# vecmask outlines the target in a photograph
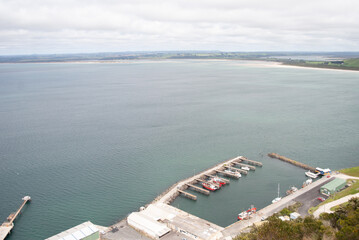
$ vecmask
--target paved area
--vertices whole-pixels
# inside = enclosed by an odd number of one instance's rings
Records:
[[[330,202],[321,206],[313,213],[314,217],[318,218],[320,214],[325,212],[330,213],[331,213],[334,212],[329,209],[331,208],[338,205],[342,204],[348,201],[352,198],[355,197],[359,197],[359,193],[356,194],[350,195],[349,195],[332,202]]]
[[[299,202],[303,204],[298,210],[298,213],[301,214],[302,217],[309,215],[308,210],[312,207],[314,207],[321,203],[322,202],[316,198],[320,197],[327,198],[327,196],[321,194],[320,191],[320,187],[335,179],[332,177],[322,183],[308,191],[302,194],[294,199],[295,202]]]
[[[109,229],[106,233],[101,236],[101,239],[106,240],[151,240],[151,239],[144,236],[132,228],[128,225],[126,219],[124,219],[119,222],[109,228]]]
[[[0,226],[0,240],[1,240],[5,239],[10,232],[13,227],[14,226]]]
[[[226,237],[234,237],[241,233],[244,229],[248,227],[257,222],[260,222],[262,217],[266,218],[281,210],[282,209],[295,203],[295,199],[308,192],[314,191],[314,192],[319,190],[320,186],[335,178],[331,177],[329,178],[322,178],[305,187],[300,189],[296,192],[290,195],[285,197],[280,201],[276,203],[270,205],[262,209],[255,214],[253,216],[251,219],[237,222],[225,228],[221,233]]]

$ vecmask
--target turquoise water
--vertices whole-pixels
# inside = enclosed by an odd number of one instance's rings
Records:
[[[282,194],[293,184],[299,186],[305,180],[303,170],[267,157],[267,152],[275,152],[312,165],[336,169],[358,165],[359,107],[359,72],[296,68],[271,67],[246,62],[224,61],[183,61],[145,61],[109,64],[0,64],[0,220],[5,220],[7,216],[19,206],[24,195],[30,195],[33,199],[16,222],[10,240],[43,239],[85,221],[89,220],[96,224],[108,226],[150,201],[176,181],[192,175],[226,159],[241,155],[264,163],[263,167],[207,197],[199,194],[196,202],[180,197],[172,204],[223,226],[233,223],[237,213],[252,204],[260,208],[270,203],[277,193],[277,184],[281,183]]]

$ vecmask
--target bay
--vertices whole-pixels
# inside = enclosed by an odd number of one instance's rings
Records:
[[[87,220],[100,225],[108,226],[151,201],[160,193],[175,182],[227,159],[240,155],[263,162],[264,166],[208,197],[199,195],[196,202],[178,197],[173,205],[224,227],[235,221],[236,214],[252,204],[259,208],[266,206],[277,194],[277,184],[281,183],[281,195],[292,185],[300,186],[305,179],[304,170],[267,157],[266,153],[275,152],[310,165],[338,169],[358,165],[359,72],[281,67],[260,62],[226,61],[179,60],[175,61],[136,61],[112,63],[0,64],[0,220],[5,220],[10,213],[18,208],[24,195],[30,195],[33,200],[16,221],[10,240],[44,239]]]

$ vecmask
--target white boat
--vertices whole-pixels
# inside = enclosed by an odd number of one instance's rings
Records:
[[[297,190],[299,189],[294,186],[293,186],[288,190],[286,191],[286,195],[289,195],[297,191],[299,191]]]
[[[227,169],[223,171],[234,175],[238,177],[239,179],[241,177],[241,173],[237,172],[238,171],[233,171],[229,169]]]
[[[249,171],[250,170],[249,167],[243,166],[241,168],[242,170]]]
[[[310,171],[306,172],[305,173],[306,176],[314,179],[318,177],[318,174],[314,173]]]
[[[280,188],[280,184],[278,182],[278,195],[274,200],[273,198],[272,203],[275,203],[281,200],[283,198],[279,197]]]

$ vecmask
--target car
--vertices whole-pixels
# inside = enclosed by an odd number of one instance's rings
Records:
[[[316,199],[322,202],[326,200],[326,199],[322,197],[319,197]]]

